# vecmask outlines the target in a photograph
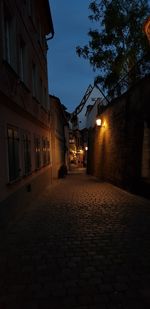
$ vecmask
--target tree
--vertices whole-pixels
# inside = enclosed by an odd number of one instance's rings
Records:
[[[149,8],[148,0],[96,0],[90,3],[89,7],[91,14],[88,18],[99,28],[92,29],[88,32],[89,40],[88,44],[82,47],[77,46],[76,50],[79,57],[81,56],[89,60],[90,63],[94,70],[100,72],[96,79],[96,83],[101,83],[101,86],[110,93],[113,88],[125,74],[133,69],[135,65],[144,55],[148,48],[148,44],[144,34],[142,31],[142,26],[144,21],[147,16]],[[135,69],[133,74],[129,76],[128,83],[133,81],[138,73]]]

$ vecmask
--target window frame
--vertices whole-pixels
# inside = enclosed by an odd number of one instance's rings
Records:
[[[12,17],[7,13],[6,15],[6,10],[4,7],[4,57],[5,61],[11,65],[12,63],[11,44],[12,30]]]
[[[29,132],[27,131],[23,131],[22,136],[22,145],[23,161],[23,176],[27,176],[31,174],[32,172],[31,155],[31,137]]]
[[[36,64],[34,63],[32,63],[32,95],[35,99],[37,95],[37,71]]]
[[[15,182],[16,181],[20,179],[20,170],[21,172],[20,165],[20,144],[19,129],[16,127],[11,125],[7,125],[7,141],[8,159],[8,177],[9,183]],[[11,130],[11,134],[10,132]],[[17,150],[17,154],[16,152]]]
[[[27,47],[25,41],[21,38],[20,37],[19,48],[19,70],[20,80],[25,84],[27,84],[27,68],[26,70],[27,64]]]
[[[35,135],[34,138],[34,149],[35,165],[35,170],[39,170],[41,167],[41,141],[40,136]]]
[[[17,53],[16,46],[17,46],[16,29],[16,17],[13,15],[12,14],[10,9],[7,5],[7,4],[2,2],[2,13],[3,11],[2,20],[2,36],[3,54],[3,60],[7,62],[8,66],[9,64],[13,70],[17,73],[17,56],[16,58]]]

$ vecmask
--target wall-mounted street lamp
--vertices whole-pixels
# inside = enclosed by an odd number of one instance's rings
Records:
[[[99,115],[98,117],[97,115],[96,120],[96,124],[99,128],[102,124],[102,121]]]
[[[99,127],[104,127],[105,129],[105,122],[102,122],[102,120],[99,114],[96,118],[96,126]]]

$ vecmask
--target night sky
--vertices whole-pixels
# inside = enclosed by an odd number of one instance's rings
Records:
[[[74,1],[68,0],[50,0],[50,4],[55,34],[53,39],[48,42],[48,65],[49,87],[49,93],[56,96],[60,98],[61,102],[67,107],[69,112],[72,112],[79,104],[89,84],[93,84],[95,74],[87,60],[78,57],[76,53],[76,46],[78,45],[82,46],[88,42],[88,37],[87,33],[92,25],[92,24],[88,18],[90,12],[88,8],[90,1],[88,0],[78,0]]]

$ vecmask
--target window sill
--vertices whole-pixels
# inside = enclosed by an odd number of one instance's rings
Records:
[[[37,172],[43,168],[47,167],[47,166],[51,164],[49,163],[45,163],[47,164],[44,164],[38,168],[37,168],[33,171]]]
[[[33,171],[38,172],[41,168],[40,166],[39,168],[37,168]]]
[[[21,181],[22,177],[19,177],[19,178],[12,180],[5,184],[8,186],[10,186],[17,183]]]
[[[23,175],[22,178],[25,178],[32,175],[32,172],[30,172],[28,173]]]

